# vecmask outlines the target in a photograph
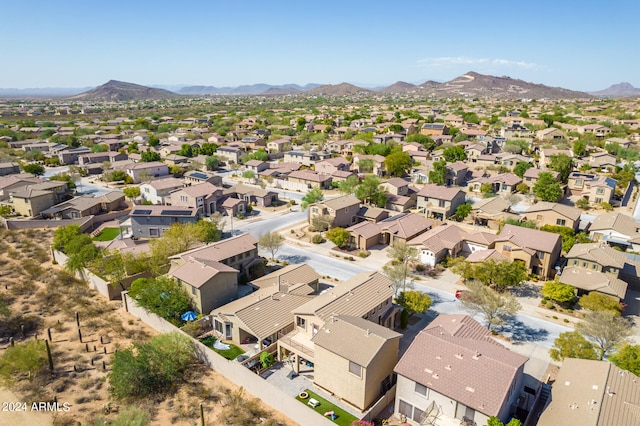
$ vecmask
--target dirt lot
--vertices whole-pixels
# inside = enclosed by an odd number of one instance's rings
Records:
[[[199,404],[203,403],[206,424],[249,424],[260,423],[262,418],[266,424],[294,425],[289,419],[263,406],[221,375],[199,363],[194,365],[189,374],[177,388],[164,394],[138,401],[117,401],[110,397],[108,375],[114,351],[130,346],[134,342],[144,342],[157,333],[121,309],[121,302],[108,302],[85,284],[66,273],[59,265],[52,264],[49,249],[54,233],[50,230],[8,231],[0,228],[0,296],[11,311],[0,338],[0,357],[9,345],[9,336],[14,336],[16,344],[46,338],[50,329],[54,372],[50,373],[47,366],[32,374],[14,377],[0,395],[0,403],[17,398],[28,403],[28,412],[32,402],[57,400],[58,404],[69,403],[69,412],[7,414],[0,412],[0,424],[79,424],[93,424],[98,418],[113,419],[129,405],[145,409],[151,416],[151,424],[165,424],[188,425],[199,424]],[[239,411],[250,411],[251,422],[229,419]],[[81,339],[79,335],[75,315],[77,311],[80,323]],[[23,323],[26,330],[23,336],[20,328]],[[6,331],[12,324],[14,331]]]

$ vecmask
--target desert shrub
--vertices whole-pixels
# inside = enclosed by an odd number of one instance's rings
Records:
[[[44,341],[38,341],[32,340],[25,344],[12,346],[6,349],[0,358],[0,377],[7,382],[11,383],[22,375],[26,375],[29,380],[32,380],[35,375],[44,367],[47,362],[46,350]]]
[[[150,422],[150,414],[141,408],[134,406],[128,406],[123,409],[121,409],[118,415],[114,418],[109,420],[104,418],[95,419],[91,424],[94,426],[147,426]]]
[[[367,258],[370,254],[370,252],[365,250],[358,252],[358,256],[362,258]]]
[[[314,234],[311,240],[312,243],[316,244],[320,244],[324,242],[324,238],[319,234]]]

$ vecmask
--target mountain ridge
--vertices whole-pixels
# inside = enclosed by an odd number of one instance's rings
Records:
[[[106,83],[90,90],[67,98],[67,99],[76,101],[81,100],[114,101],[149,100],[172,99],[181,97],[181,95],[162,89],[154,88],[131,83],[114,80],[110,80]]]
[[[623,82],[614,84],[605,89],[599,91],[587,92],[594,96],[598,96],[615,98],[626,97],[640,96],[640,88],[637,88],[627,82]]]

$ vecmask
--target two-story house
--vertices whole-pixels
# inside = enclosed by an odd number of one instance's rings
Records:
[[[548,279],[552,278],[555,274],[555,267],[561,253],[562,239],[560,235],[533,229],[506,224],[498,235],[495,241],[495,249],[505,255],[512,261],[522,261],[529,272]]]
[[[446,219],[454,214],[458,206],[465,202],[465,193],[458,188],[451,188],[430,184],[424,186],[417,194],[417,207],[418,211],[423,213],[427,217],[442,220]]]
[[[393,409],[410,425],[440,424],[440,420],[452,425],[454,421],[470,424],[485,425],[490,417],[494,416],[504,422],[508,421],[523,384],[526,357],[512,352],[493,340],[491,332],[467,315],[447,315],[441,314],[417,335],[394,369],[397,375],[396,401]]]
[[[491,185],[491,192],[499,195],[503,195],[507,196],[515,192],[517,185],[523,182],[518,176],[512,173],[500,173],[495,175],[476,178],[469,181],[469,190],[473,192],[480,193],[482,192],[482,186],[486,184]]]
[[[147,174],[151,178],[156,178],[169,175],[169,170],[167,164],[160,162],[143,162],[139,163],[132,164],[126,167],[125,171],[127,175],[131,177],[134,183],[138,183],[142,180],[140,178],[141,174]]]
[[[160,179],[155,179],[149,182],[146,182],[140,185],[140,193],[143,201],[151,202],[153,204],[165,204],[165,200],[169,197],[170,193],[183,187],[184,185],[182,180],[172,177],[165,177]]]
[[[218,204],[223,194],[223,189],[208,182],[198,184],[181,188],[170,193],[166,200],[166,204],[174,206],[178,206],[187,207],[198,210],[200,215],[208,216],[218,211]]]
[[[312,223],[314,218],[320,216],[326,216],[330,222],[332,227],[347,227],[354,224],[358,221],[357,217],[360,206],[360,200],[352,195],[345,195],[318,203],[313,204],[308,207],[309,215],[309,222]]]
[[[603,241],[614,247],[624,250],[640,251],[640,223],[635,221],[633,217],[617,212],[598,214],[589,228],[589,235],[592,240]]]
[[[558,203],[548,202],[538,202],[528,208],[525,212],[525,220],[532,220],[540,227],[545,225],[562,226],[570,228],[577,232],[580,221],[580,217],[583,211],[573,207]]]
[[[143,206],[136,206],[130,213],[127,219],[119,225],[122,233],[131,233],[132,238],[157,238],[162,237],[165,231],[174,223],[195,223],[199,218],[199,214],[198,210],[185,207],[176,207],[157,205],[145,205]]]

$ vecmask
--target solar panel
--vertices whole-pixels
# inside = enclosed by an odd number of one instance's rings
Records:
[[[152,210],[134,210],[132,213],[132,214],[137,215],[146,215],[151,214]]]
[[[163,210],[160,215],[169,216],[190,216],[193,212],[189,210]]]
[[[203,173],[199,172],[194,172],[193,174],[192,172],[190,176],[193,177],[200,179],[206,179],[207,177],[207,175]]]

